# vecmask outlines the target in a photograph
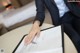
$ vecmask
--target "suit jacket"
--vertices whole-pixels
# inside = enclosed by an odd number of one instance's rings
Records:
[[[56,4],[55,4],[54,0],[35,0],[36,7],[37,9],[36,8],[37,12],[35,20],[39,20],[40,22],[40,26],[41,26],[44,20],[45,16],[45,6],[47,8],[50,13],[52,20],[53,24],[56,26],[60,24],[60,20],[59,11]],[[66,1],[68,0],[64,0],[65,3],[69,9],[73,14],[79,18],[80,18],[80,6],[78,6],[76,2],[72,2],[70,3]]]

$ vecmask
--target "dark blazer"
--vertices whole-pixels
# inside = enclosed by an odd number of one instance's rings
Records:
[[[40,26],[41,26],[44,20],[45,16],[45,6],[47,8],[50,13],[52,20],[53,24],[56,26],[60,24],[60,20],[59,11],[54,1],[55,0],[35,0],[36,8],[37,8],[37,12],[35,20],[39,20],[40,22]],[[72,2],[72,3],[67,2],[67,0],[64,0],[65,3],[69,9],[73,14],[79,18],[80,18],[80,6],[78,6],[76,2]]]

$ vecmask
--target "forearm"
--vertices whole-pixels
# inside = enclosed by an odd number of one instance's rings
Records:
[[[33,27],[38,26],[39,28],[40,22],[41,21],[36,20],[35,22],[34,20]]]
[[[39,37],[40,29],[40,25],[39,27],[40,23],[37,19],[36,21],[34,21],[32,28],[30,32],[25,39],[25,44],[30,44],[35,37],[35,36]]]

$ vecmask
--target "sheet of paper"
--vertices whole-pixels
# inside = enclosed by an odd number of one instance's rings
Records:
[[[62,37],[61,30],[61,26],[59,26],[54,28],[53,28],[42,31],[41,30],[40,37],[39,38],[35,37],[36,38],[32,41],[34,42],[28,45],[24,45],[24,38],[22,42],[15,52],[16,53],[63,53],[62,48]]]

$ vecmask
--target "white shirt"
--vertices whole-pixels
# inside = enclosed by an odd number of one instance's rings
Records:
[[[63,0],[54,0],[57,5],[57,6],[59,10],[59,14],[61,18],[65,13],[69,11],[68,7],[66,5]]]

